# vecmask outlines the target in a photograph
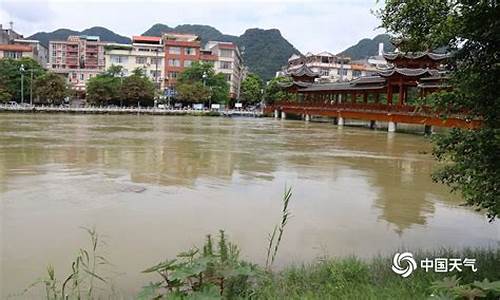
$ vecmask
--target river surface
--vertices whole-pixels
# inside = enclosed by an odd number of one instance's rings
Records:
[[[145,268],[202,242],[206,234],[225,229],[230,238],[240,245],[243,258],[264,264],[268,234],[280,220],[281,200],[285,185],[294,187],[290,208],[292,214],[277,259],[277,266],[310,262],[320,257],[356,254],[363,257],[393,253],[398,249],[435,249],[441,247],[497,247],[500,243],[500,224],[489,224],[484,216],[460,205],[461,199],[446,188],[431,181],[430,175],[435,166],[429,140],[422,136],[354,128],[338,128],[332,124],[262,119],[168,116],[124,116],[13,114],[0,114],[0,250],[1,266],[0,281],[1,299],[18,292],[43,275],[48,264],[52,264],[61,278],[79,248],[89,246],[88,237],[81,226],[95,227],[105,241],[104,254],[113,264],[112,276],[117,290],[126,297],[135,294],[142,285],[154,278],[140,273]]]

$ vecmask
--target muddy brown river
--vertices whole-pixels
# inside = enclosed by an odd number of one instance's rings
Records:
[[[500,243],[500,223],[489,223],[483,215],[460,205],[461,199],[445,187],[432,182],[430,175],[436,164],[432,157],[430,141],[422,136],[346,127],[342,128],[326,123],[265,119],[193,117],[14,114],[0,114],[0,287],[2,299],[20,292],[44,273],[47,265],[52,264],[59,276],[68,271],[71,260],[80,247],[88,247],[88,237],[80,226],[95,227],[105,240],[104,254],[113,264],[112,276],[117,291],[127,299],[153,278],[140,273],[145,268],[188,248],[202,243],[205,235],[223,229],[241,248],[243,257],[258,263],[265,262],[267,235],[280,219],[281,199],[285,185],[294,187],[290,207],[293,217],[288,224],[277,260],[277,266],[310,262],[325,256],[342,256],[354,254],[363,257],[393,253],[398,249],[433,249],[441,247],[498,247]]]

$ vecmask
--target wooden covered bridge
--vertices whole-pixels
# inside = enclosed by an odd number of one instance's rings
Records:
[[[421,103],[417,104],[417,99],[422,99],[430,93],[448,89],[446,73],[441,69],[447,57],[446,54],[425,53],[385,53],[384,57],[392,67],[379,71],[374,75],[366,76],[347,82],[319,83],[314,80],[320,76],[305,65],[289,74],[292,80],[281,85],[292,100],[277,102],[266,107],[265,112],[274,114],[275,118],[286,118],[287,114],[301,115],[307,121],[314,116],[322,116],[333,117],[339,126],[344,125],[345,119],[352,119],[370,121],[370,127],[374,126],[377,121],[387,122],[388,131],[395,131],[398,123],[425,125],[426,132],[432,130],[432,126],[447,127],[475,128],[480,126],[480,120],[469,120],[458,114],[435,113],[430,107]]]

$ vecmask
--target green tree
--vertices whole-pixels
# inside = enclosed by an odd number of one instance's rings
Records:
[[[288,93],[285,92],[280,85],[280,83],[282,83],[289,82],[291,79],[287,77],[276,77],[269,81],[265,89],[264,96],[264,100],[265,100],[267,104],[272,104],[277,101],[284,100],[288,99]]]
[[[155,88],[154,83],[150,79],[143,75],[139,75],[141,72],[134,70],[133,74],[123,79],[123,83],[121,86],[121,90],[120,95],[126,105],[133,106],[137,105],[138,103],[142,106],[154,106]]]
[[[0,103],[6,103],[12,100],[12,96],[8,90],[5,87],[4,88],[0,82]]]
[[[498,20],[500,13],[500,7],[497,1],[481,0],[477,1],[459,0],[386,0],[385,7],[378,11],[378,15],[382,21],[382,26],[388,30],[401,45],[402,51],[417,51],[443,47],[452,53],[448,63],[453,90],[436,94],[428,99],[437,111],[451,111],[460,112],[468,118],[482,118],[482,127],[476,130],[454,129],[449,132],[436,137],[434,154],[438,160],[446,164],[434,174],[434,179],[448,185],[455,191],[460,191],[467,204],[486,211],[489,218],[493,220],[500,215],[500,94],[500,67],[499,60],[500,38],[500,28]]]
[[[105,74],[112,77],[121,77],[123,74],[123,66],[119,65],[115,65],[113,64],[106,70]]]
[[[214,103],[227,103],[229,100],[229,86],[223,74],[215,74],[212,64],[206,63],[194,62],[191,66],[187,68],[179,75],[178,82],[176,86],[177,98],[182,101],[189,102],[207,102],[210,100]]]
[[[88,80],[86,88],[86,96],[88,104],[99,105],[106,105],[117,104],[119,101],[121,85],[121,80],[120,78],[109,75],[109,73],[104,73],[106,74],[96,76]]]
[[[202,101],[206,101],[210,96],[210,91],[208,87],[204,86],[202,82],[198,81],[194,82],[181,82],[176,85],[177,98],[182,101],[185,102],[193,103]]]
[[[34,90],[40,104],[41,103],[56,104],[56,105],[64,103],[64,99],[68,94],[68,89],[65,78],[57,74],[50,72],[48,72],[43,75],[37,78],[34,83]]]
[[[251,73],[242,81],[241,86],[240,98],[243,102],[251,104],[252,103],[260,102],[262,97],[261,92],[263,88],[263,84],[261,78],[256,74]]]
[[[20,102],[21,98],[21,64],[25,70],[23,78],[23,84],[24,100],[29,99],[30,89],[32,85],[31,78],[31,72],[33,72],[33,82],[38,77],[44,74],[45,71],[34,59],[24,57],[18,60],[7,58],[0,59],[0,76],[1,90],[3,90],[3,94],[2,98],[5,101],[15,101]],[[11,99],[6,100],[9,94]]]

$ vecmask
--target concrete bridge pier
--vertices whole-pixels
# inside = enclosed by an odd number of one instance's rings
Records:
[[[424,133],[427,135],[431,135],[433,133],[433,129],[432,125],[425,125],[424,129]]]
[[[393,122],[394,121],[389,121],[388,124],[388,132],[396,132],[397,127],[397,123]]]
[[[275,109],[274,112],[274,118],[278,118],[279,117],[279,113],[277,109]]]
[[[338,117],[337,121],[337,125],[340,126],[344,126],[344,118],[342,117]]]
[[[305,121],[307,122],[311,121],[311,115],[307,114],[305,116]]]
[[[374,120],[370,120],[369,128],[371,129],[375,129],[376,127],[376,121]]]
[[[283,111],[281,111],[281,118],[282,120],[286,119],[286,113]]]

